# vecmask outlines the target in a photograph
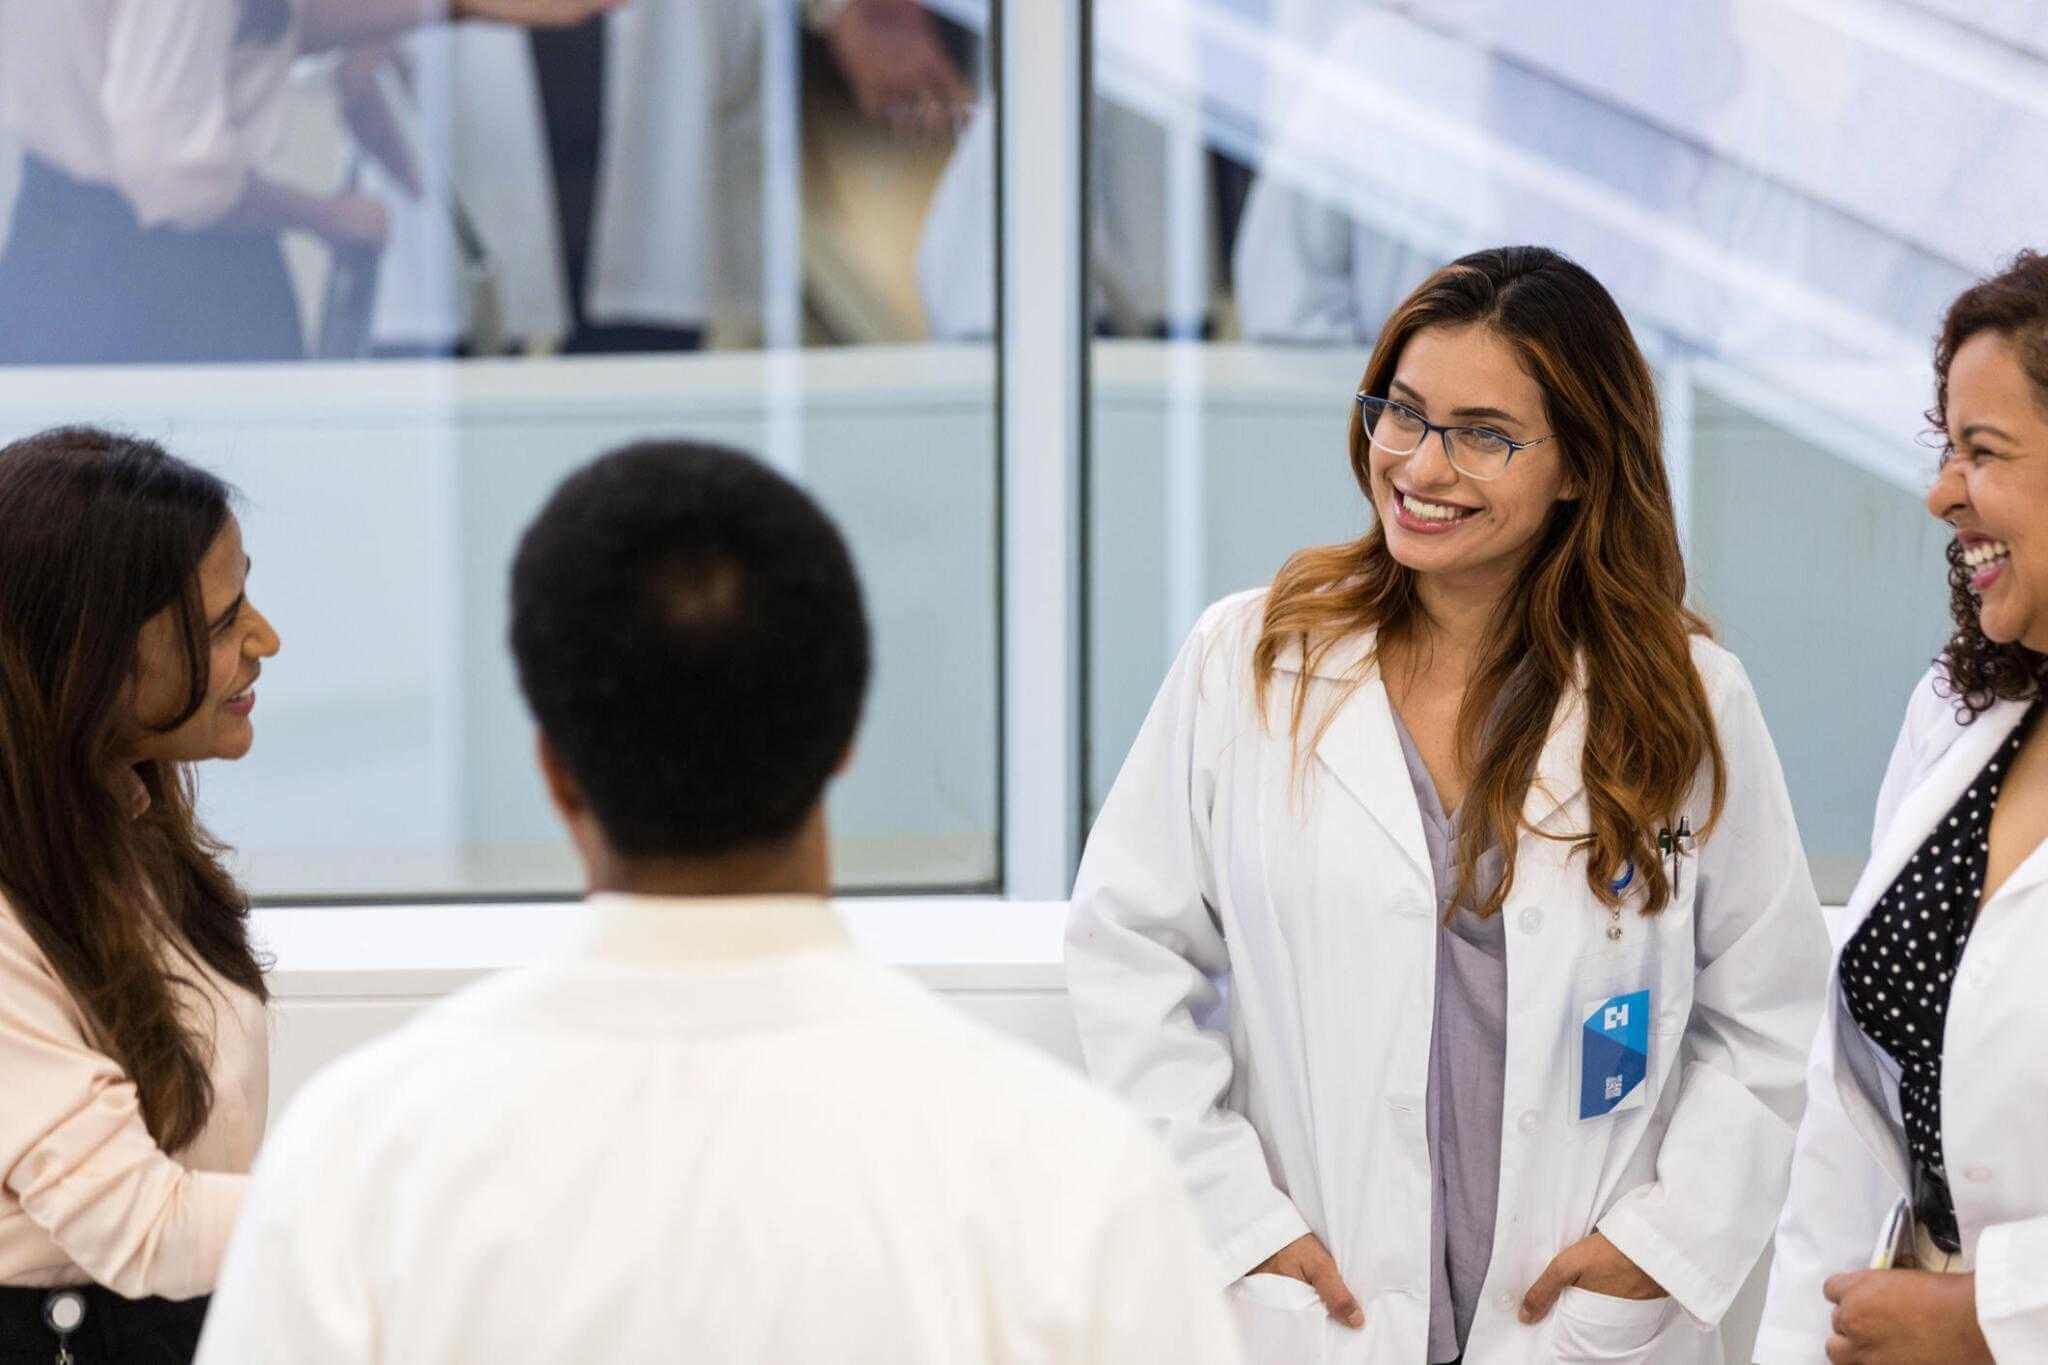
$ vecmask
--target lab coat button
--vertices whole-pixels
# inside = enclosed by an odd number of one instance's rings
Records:
[[[1965,1179],[1972,1183],[1986,1183],[1992,1179],[1993,1173],[1988,1167],[1977,1165],[1967,1169],[1965,1173]]]
[[[1535,1133],[1539,1125],[1539,1115],[1533,1110],[1525,1110],[1519,1117],[1517,1121],[1518,1130],[1526,1136]]]
[[[1498,1308],[1503,1312],[1513,1312],[1517,1306],[1515,1298],[1512,1294],[1504,1292],[1497,1297],[1496,1303]]]
[[[1520,927],[1524,933],[1534,935],[1540,931],[1544,919],[1541,910],[1532,907],[1523,910],[1519,918]]]

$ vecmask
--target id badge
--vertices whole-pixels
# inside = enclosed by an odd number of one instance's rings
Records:
[[[1648,1095],[1650,1025],[1652,1020],[1652,991],[1646,988],[1587,1000],[1579,1006],[1577,1119],[1584,1121],[1643,1107]]]

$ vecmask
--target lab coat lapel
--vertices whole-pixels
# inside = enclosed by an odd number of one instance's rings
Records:
[[[1833,1076],[1839,1105],[1863,1141],[1867,1151],[1890,1176],[1901,1194],[1911,1189],[1909,1155],[1901,1134],[1891,1121],[1876,1046],[1860,1030],[1841,996],[1838,976],[1831,974],[1829,997],[1834,1003],[1830,1011],[1834,1033],[1831,1043],[1834,1054]]]
[[[1874,1047],[1854,1021],[1841,994],[1839,949],[1854,933],[1942,817],[1991,758],[2026,711],[2024,702],[1999,702],[1961,732],[1897,808],[1856,887],[1837,930],[1837,957],[1829,978],[1834,1056],[1833,1073],[1839,1104],[1873,1156],[1904,1192],[1911,1187],[1908,1152],[1889,1114],[1885,1082]]]
[[[1434,877],[1419,810],[1385,686],[1371,657],[1376,635],[1370,631],[1334,644],[1309,670],[1328,685],[1329,692],[1364,678],[1331,718],[1316,744],[1316,757],[1350,798],[1363,807],[1426,879]],[[1298,645],[1284,652],[1275,667],[1282,674],[1299,674],[1306,665]],[[1310,734],[1320,718],[1312,705],[1302,724]]]
[[[1899,806],[1859,880],[1840,928],[1840,940],[1845,942],[1933,830],[1935,823],[1957,800],[2026,713],[2026,702],[1997,702],[1960,733]]]
[[[1585,699],[1582,676],[1575,686],[1564,691],[1555,706],[1548,736],[1539,755],[1524,806],[1524,819],[1527,831],[1552,832],[1547,826],[1566,823],[1559,818],[1583,791],[1583,752],[1587,731]]]
[[[1994,892],[1993,900],[2024,897],[2031,890],[2048,878],[2048,843],[2031,851],[2009,875],[2006,881]]]
[[[2022,898],[2048,878],[2048,844],[2033,849],[2008,876],[2005,882],[1994,891],[1992,899],[1999,901]],[[2001,739],[2009,737],[2013,726],[2024,717],[2027,704],[2015,702],[2016,713],[2011,725],[2004,726]]]
[[[1385,684],[1369,660],[1375,637],[1370,631],[1334,645],[1312,666],[1313,675],[1339,685],[1362,676],[1365,680],[1332,720],[1317,746],[1317,756],[1351,796],[1364,806],[1425,875],[1434,875]],[[1583,791],[1582,753],[1586,731],[1583,661],[1574,685],[1559,698],[1525,803],[1524,816],[1530,828],[1540,830],[1556,822]],[[1298,645],[1284,652],[1276,666],[1282,673],[1299,673],[1305,665]]]

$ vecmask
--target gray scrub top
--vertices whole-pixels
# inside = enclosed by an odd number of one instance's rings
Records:
[[[1433,1177],[1431,1231],[1431,1311],[1428,1361],[1445,1363],[1461,1356],[1484,1284],[1492,1251],[1498,1191],[1506,1043],[1507,959],[1503,916],[1482,920],[1462,905],[1452,911],[1460,815],[1446,813],[1423,758],[1396,710],[1394,718],[1419,809],[1437,892],[1439,922],[1435,1007],[1428,1080],[1427,1133]],[[1481,898],[1499,882],[1504,862],[1496,845],[1483,854],[1477,869]]]

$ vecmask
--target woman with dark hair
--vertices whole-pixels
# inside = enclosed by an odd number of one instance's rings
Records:
[[[0,448],[0,1095],[0,1359],[56,1359],[66,1346],[78,1362],[188,1360],[266,1119],[267,993],[247,932],[246,901],[194,813],[190,765],[245,755],[252,743],[253,682],[280,642],[247,596],[248,561],[225,484],[148,442],[80,428],[49,431]]]
[[[1090,1071],[1152,1117],[1176,1151],[1209,1228],[1256,1362],[1721,1362],[1718,1323],[1760,1259],[1780,1209],[1825,963],[1826,937],[1778,762],[1746,674],[1689,609],[1651,374],[1617,305],[1593,276],[1551,250],[1519,247],[1474,253],[1434,273],[1386,321],[1355,397],[1349,463],[1376,521],[1358,541],[1297,552],[1269,588],[1227,599],[1206,613],[1167,679],[1089,839],[1067,932],[1069,986]]]
[[[389,232],[381,202],[356,193],[312,194],[265,171],[288,120],[287,79],[301,54],[375,43],[435,19],[473,17],[542,25],[580,22],[619,0],[65,0],[0,0],[0,115],[27,152],[10,231],[0,231],[0,364],[284,360],[303,355],[301,323],[280,240],[286,230],[312,233],[338,252],[377,252]],[[388,131],[373,151],[397,156]]]
[[[1953,629],[1944,651],[1915,690],[1878,797],[1871,858],[1840,920],[1828,1019],[1815,1042],[1804,1122],[1757,1357],[1762,1362],[2048,1360],[2048,913],[2048,729],[2039,725],[2048,651],[2048,257],[2025,251],[2003,272],[1968,289],[1951,305],[1935,350],[1935,402],[1927,417],[1946,443],[1927,508],[1955,531],[1948,553]]]

